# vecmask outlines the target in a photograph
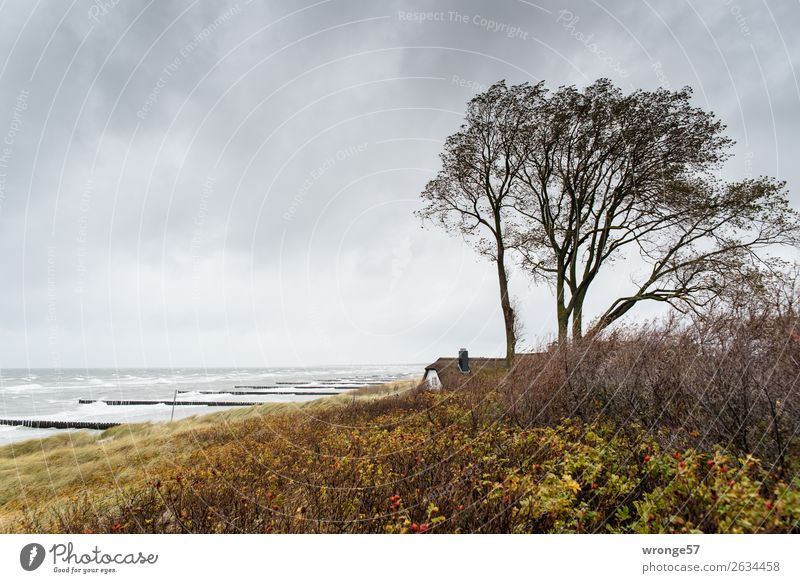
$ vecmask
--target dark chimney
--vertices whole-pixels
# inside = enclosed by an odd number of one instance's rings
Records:
[[[466,348],[460,348],[458,356],[458,363],[459,369],[462,373],[466,373],[470,372],[469,367],[469,359],[468,352]]]

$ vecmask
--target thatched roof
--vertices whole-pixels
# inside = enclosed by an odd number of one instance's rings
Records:
[[[469,362],[470,371],[466,374],[460,371],[457,358],[440,358],[425,367],[425,374],[427,378],[430,371],[435,371],[444,389],[458,389],[464,385],[477,374],[491,374],[497,372],[506,371],[506,360],[502,358],[479,358],[470,357]],[[526,353],[515,355],[514,367],[524,362],[541,357],[541,353]]]
[[[471,358],[469,360],[469,366],[470,370],[467,374],[460,371],[457,358],[439,358],[436,361],[425,367],[426,375],[431,371],[435,371],[441,381],[443,388],[450,389],[457,389],[465,383],[475,374],[482,371],[489,371],[498,370],[504,368],[506,363],[505,359],[501,358]]]

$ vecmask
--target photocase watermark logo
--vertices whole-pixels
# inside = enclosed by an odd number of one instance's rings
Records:
[[[564,9],[559,12],[556,22],[562,26],[575,40],[584,45],[589,52],[595,55],[598,60],[605,64],[621,77],[626,79],[629,75],[629,72],[623,68],[621,62],[613,57],[594,40],[594,33],[586,34],[577,28],[577,24],[581,21],[580,17],[575,15],[569,10]]]
[[[20,563],[23,569],[27,571],[33,571],[39,568],[42,564],[45,558],[46,554],[44,547],[37,543],[30,543],[23,547],[20,553]]]
[[[33,571],[42,566],[46,559],[52,565],[44,569],[59,574],[110,574],[120,572],[120,568],[127,568],[133,566],[155,565],[159,558],[158,554],[139,552],[105,552],[97,546],[87,550],[79,550],[75,548],[72,542],[54,544],[47,551],[41,544],[33,543],[25,545],[20,552],[20,566],[27,571]]]

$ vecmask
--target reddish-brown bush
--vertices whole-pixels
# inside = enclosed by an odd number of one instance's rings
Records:
[[[635,423],[645,428],[664,445],[707,448],[716,444],[743,453],[752,453],[787,473],[789,452],[797,450],[800,433],[800,322],[796,293],[771,303],[750,301],[741,305],[727,304],[724,309],[686,321],[668,320],[660,324],[627,328],[550,350],[539,362],[522,361],[510,371],[501,384],[502,401],[509,417],[522,426],[560,423],[561,418],[576,417],[588,421],[607,419],[623,428]],[[469,390],[483,392],[479,378]]]

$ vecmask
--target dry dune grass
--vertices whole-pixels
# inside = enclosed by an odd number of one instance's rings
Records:
[[[20,518],[22,507],[39,504],[45,500],[50,504],[57,504],[60,499],[86,489],[100,495],[104,492],[109,496],[149,475],[154,466],[178,465],[194,452],[203,447],[209,431],[225,434],[244,421],[265,416],[297,413],[312,417],[320,412],[354,402],[368,402],[407,391],[415,385],[414,380],[358,389],[350,393],[302,402],[275,403],[232,409],[184,419],[171,423],[145,423],[121,425],[102,432],[72,431],[39,440],[31,440],[0,447],[0,531],[8,531],[11,523]]]

